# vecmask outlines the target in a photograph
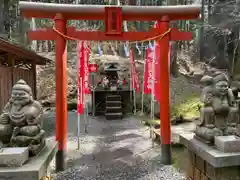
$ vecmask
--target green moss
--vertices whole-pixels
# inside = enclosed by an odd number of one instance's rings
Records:
[[[148,120],[145,122],[151,125],[159,125],[160,124],[160,120],[158,119],[154,120]]]
[[[183,155],[184,148],[182,147],[173,147],[172,150],[172,159],[173,167],[177,169],[182,169],[183,164],[182,166],[181,164],[182,160],[184,156],[183,157],[184,153]]]
[[[190,96],[184,103],[178,104],[173,107],[173,111],[172,115],[174,119],[175,118],[181,116],[185,119],[192,119],[200,116],[199,107],[203,106],[202,105],[202,103],[200,101],[199,94],[194,94]]]

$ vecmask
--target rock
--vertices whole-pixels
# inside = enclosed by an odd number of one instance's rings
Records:
[[[215,137],[215,144],[216,148],[223,152],[240,152],[240,138],[235,136],[217,136],[219,137]]]

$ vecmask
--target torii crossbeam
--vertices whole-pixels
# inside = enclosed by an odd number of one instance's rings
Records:
[[[56,157],[56,169],[60,171],[65,169],[65,155],[67,135],[67,65],[66,40],[77,39],[81,40],[98,41],[118,40],[121,41],[137,41],[147,39],[151,37],[159,37],[157,40],[160,46],[160,50],[161,58],[159,62],[160,78],[160,106],[161,132],[162,162],[165,164],[171,164],[171,139],[169,99],[170,98],[169,83],[170,77],[168,61],[169,41],[186,40],[192,40],[191,32],[181,32],[176,29],[172,29],[169,32],[169,22],[175,20],[182,20],[197,19],[199,16],[201,7],[198,5],[166,6],[113,6],[91,5],[62,4],[27,2],[22,1],[18,4],[23,15],[27,18],[47,18],[55,20],[55,28],[45,29],[38,29],[34,31],[30,31],[28,35],[31,40],[56,40],[56,139],[58,142],[58,151]],[[105,31],[100,32],[98,31],[92,32],[82,31],[78,31],[73,27],[67,27],[67,20],[105,20]],[[123,21],[159,21],[160,27],[156,29],[152,29],[148,32],[123,32],[122,27]],[[160,39],[160,34],[164,35]]]

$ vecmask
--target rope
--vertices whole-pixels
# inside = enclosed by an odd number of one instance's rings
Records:
[[[155,36],[153,37],[147,38],[143,40],[139,41],[133,41],[128,43],[130,44],[134,44],[138,42],[140,43],[144,43],[144,42],[158,39],[160,40],[164,38],[162,37],[164,37],[169,33],[171,32],[171,28],[169,28],[166,32],[160,35]],[[62,36],[66,39],[76,41],[82,40],[80,39],[68,36],[64,34],[59,31],[54,27],[53,26],[53,30],[58,34]]]

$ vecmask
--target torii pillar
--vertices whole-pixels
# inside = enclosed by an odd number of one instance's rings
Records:
[[[53,19],[55,22],[55,29],[50,28],[46,29],[39,29],[34,31],[30,31],[28,35],[31,40],[56,40],[56,139],[58,142],[58,150],[56,158],[56,170],[61,171],[65,169],[66,164],[65,157],[67,134],[67,62],[66,39],[71,40],[76,39],[90,41],[109,41],[113,40],[122,41],[139,41],[146,40],[150,37],[156,37],[162,34],[166,34],[160,39],[158,39],[160,47],[160,54],[161,54],[159,62],[160,78],[160,108],[161,130],[162,162],[164,164],[171,164],[171,140],[170,117],[170,96],[169,83],[170,77],[168,61],[169,41],[188,40],[192,39],[191,32],[181,32],[173,28],[169,31],[169,21],[196,19],[199,17],[201,6],[197,5],[167,6],[114,6],[92,5],[61,4],[49,3],[41,3],[20,1],[19,4],[20,9],[24,16],[28,18],[44,18]],[[75,28],[67,27],[67,20],[105,20],[105,31],[96,31],[92,32],[84,31],[76,31]],[[160,27],[156,29],[152,29],[148,32],[123,32],[122,27],[123,21],[160,21]]]

